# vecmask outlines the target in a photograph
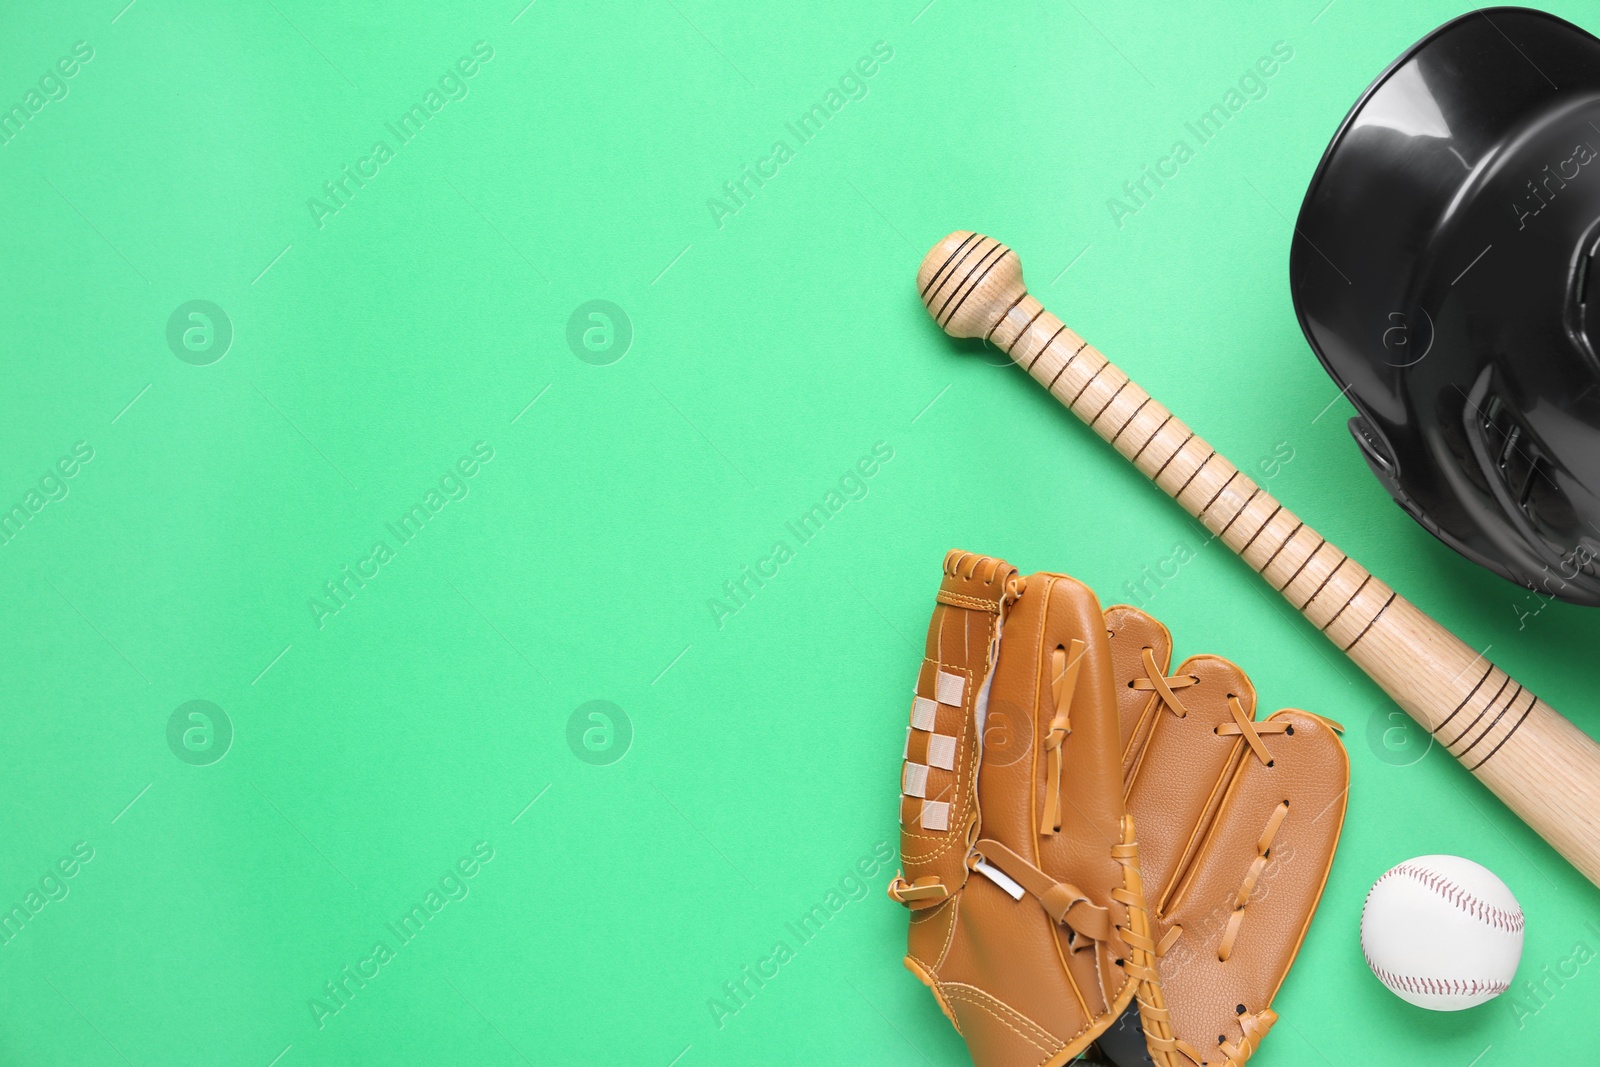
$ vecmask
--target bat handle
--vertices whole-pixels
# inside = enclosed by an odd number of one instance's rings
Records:
[[[1446,749],[1593,883],[1600,886],[1600,746],[1541,700],[1339,550],[1241,472],[1027,292],[1014,252],[989,238],[961,231],[947,238],[925,259],[919,282],[925,304],[942,327],[957,336],[981,337],[1006,354],[1241,558],[1381,687]]]

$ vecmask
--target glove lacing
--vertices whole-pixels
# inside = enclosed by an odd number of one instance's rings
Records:
[[[1157,978],[1156,963],[1182,935],[1182,927],[1174,924],[1158,944],[1144,936],[1149,952],[1150,966],[1135,968],[1130,960],[1129,973],[1142,980],[1139,996],[1147,1043],[1153,1058],[1164,1067],[1182,1067],[1179,1057],[1203,1067],[1210,1062],[1193,1045],[1172,1036],[1170,1018]],[[1218,947],[1218,961],[1226,961],[1234,949],[1254,888],[1268,862],[1271,844],[1289,812],[1286,800],[1275,808],[1258,841],[1257,855],[1248,868],[1235,897],[1235,905]],[[1293,725],[1286,722],[1256,722],[1246,713],[1237,695],[1229,692],[1227,700],[1232,721],[1213,729],[1221,737],[1241,737],[1260,763],[1270,768],[1276,764],[1261,735],[1292,733]],[[1224,1058],[1220,1067],[1242,1067],[1278,1018],[1270,1007],[1254,1013],[1241,1012],[1238,1021],[1243,1036],[1235,1044],[1219,1034],[1218,1047]],[[1165,677],[1148,645],[1141,652],[1147,676],[1130,682],[1134,689],[1156,692],[1161,703],[1181,719],[1189,714],[1174,690],[1200,684],[1197,675]]]
[[[1285,722],[1256,722],[1245,712],[1237,695],[1230,693],[1226,697],[1233,722],[1223,724],[1213,731],[1220,736],[1242,736],[1261,764],[1271,767],[1275,764],[1272,755],[1260,736],[1292,732],[1292,725]],[[1174,690],[1199,684],[1200,680],[1196,675],[1163,676],[1150,647],[1146,645],[1141,652],[1147,677],[1134,679],[1130,684],[1133,689],[1156,692],[1161,702],[1179,718],[1187,717],[1188,710],[1179,699]]]
[[[1072,639],[1069,647],[1057,646],[1051,656],[1051,690],[1054,713],[1042,746],[1048,754],[1049,766],[1046,777],[1046,791],[1039,834],[1047,836],[1060,831],[1062,818],[1060,801],[1063,760],[1063,743],[1071,731],[1070,710],[1078,675],[1079,665],[1086,646],[1082,640]]]

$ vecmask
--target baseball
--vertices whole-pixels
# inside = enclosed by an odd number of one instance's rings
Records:
[[[1460,1011],[1489,1001],[1509,987],[1521,958],[1525,919],[1513,894],[1495,874],[1473,861],[1450,855],[1420,856],[1395,866],[1378,879],[1366,897],[1361,920],[1361,942],[1365,959],[1375,976],[1393,992],[1413,1005],[1440,1011]]]

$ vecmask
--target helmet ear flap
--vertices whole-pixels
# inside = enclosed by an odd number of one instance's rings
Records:
[[[1501,521],[1512,528],[1519,541],[1503,551],[1512,556],[1511,563],[1492,567],[1508,577],[1545,594],[1586,602],[1597,596],[1585,580],[1600,574],[1600,544],[1581,529],[1580,519],[1563,482],[1567,481],[1534,429],[1519,412],[1510,387],[1495,363],[1482,368],[1464,400],[1461,417],[1470,458],[1468,473],[1498,507]]]
[[[1364,415],[1357,415],[1350,419],[1347,426],[1369,467],[1397,499],[1400,494],[1398,486],[1398,462],[1387,439],[1372,421]]]
[[[1437,525],[1406,491],[1398,458],[1386,435],[1375,420],[1364,414],[1359,414],[1348,420],[1347,427],[1368,467],[1393,500],[1416,521],[1438,537],[1439,533]]]

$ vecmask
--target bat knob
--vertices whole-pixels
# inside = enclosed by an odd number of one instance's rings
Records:
[[[939,242],[925,257],[917,274],[920,295],[931,316],[946,333],[959,338],[987,336],[1011,308],[1027,294],[1019,259],[1013,251],[995,239],[968,231],[956,231]]]

